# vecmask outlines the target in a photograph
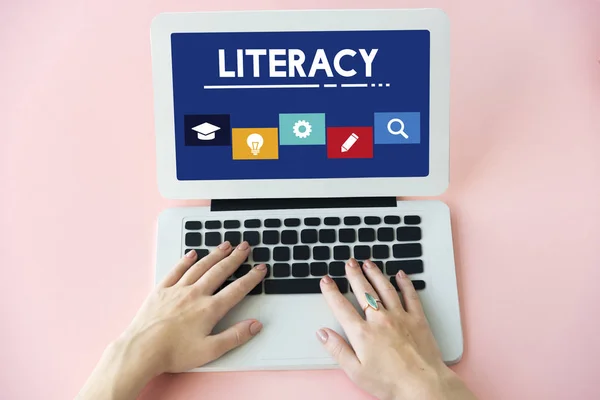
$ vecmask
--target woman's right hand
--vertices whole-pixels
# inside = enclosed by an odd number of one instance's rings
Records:
[[[364,318],[341,293],[332,279],[326,276],[321,280],[321,289],[331,309],[343,328],[349,340],[350,345],[335,331],[325,328],[318,331],[317,336],[331,355],[358,386],[380,399],[441,399],[476,399],[464,384],[444,363],[424,313],[418,296],[410,280],[402,271],[395,277],[404,299],[404,306],[394,287],[375,264],[367,260],[363,265],[364,272],[353,258],[346,265],[346,275],[361,307],[367,306],[365,292],[380,300],[379,309],[366,308]]]

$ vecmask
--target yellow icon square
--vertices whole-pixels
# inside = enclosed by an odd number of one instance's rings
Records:
[[[278,159],[278,128],[232,128],[232,152],[234,160],[274,159]]]

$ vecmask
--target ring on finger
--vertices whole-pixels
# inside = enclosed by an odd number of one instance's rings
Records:
[[[378,311],[380,310],[382,306],[382,302],[369,293],[365,292],[366,305],[363,308],[363,313],[364,311],[365,313],[368,308],[372,308],[373,310]]]

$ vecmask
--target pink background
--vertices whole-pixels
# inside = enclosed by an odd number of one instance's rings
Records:
[[[457,264],[466,346],[463,361],[454,368],[482,399],[600,399],[600,252],[600,121],[600,2],[593,0],[569,1],[468,1],[457,2],[433,1],[373,1],[371,7],[444,7],[452,24],[452,74],[451,187],[442,197],[452,209]],[[152,286],[155,217],[163,208],[185,204],[161,199],[156,188],[149,30],[150,20],[158,12],[250,8],[241,0],[204,1],[106,0],[0,1],[0,399],[66,399],[75,396],[105,347],[124,328]],[[143,399],[226,399],[247,398],[278,399],[367,399],[340,371],[191,374],[158,378],[147,390]],[[255,0],[251,8],[363,8],[367,2],[326,0],[284,1]]]

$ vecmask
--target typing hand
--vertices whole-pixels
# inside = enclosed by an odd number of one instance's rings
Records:
[[[401,272],[396,278],[404,299],[404,307],[396,290],[375,264],[369,261],[363,264],[364,274],[356,260],[352,259],[346,265],[347,277],[361,307],[367,307],[366,293],[370,293],[377,302],[378,310],[368,307],[363,317],[340,292],[334,282],[328,276],[321,280],[321,289],[331,309],[343,328],[349,340],[350,345],[335,331],[325,328],[318,331],[317,336],[331,355],[357,385],[380,399],[476,399],[459,379],[444,363],[423,311],[419,298],[409,278]]]
[[[214,295],[227,278],[232,275],[249,255],[249,245],[245,241],[235,249],[226,241],[203,259],[199,260],[195,252],[189,252],[151,293],[125,332],[108,347],[98,365],[77,398],[81,400],[104,398],[116,400],[135,398],[150,379],[165,372],[182,372],[204,365],[248,341],[262,329],[261,323],[255,320],[243,321],[216,335],[211,334],[215,325],[230,309],[244,298],[266,275],[266,266],[261,264]]]
[[[227,278],[232,275],[247,258],[250,250],[248,243],[244,242],[235,249],[227,241],[199,261],[195,252],[188,253],[150,295],[123,336],[142,343],[155,354],[158,363],[157,372],[183,372],[203,365],[220,357],[227,352],[245,343],[260,331],[262,327],[261,323],[255,320],[243,321],[216,335],[211,335],[211,331],[230,309],[238,303],[266,276],[266,266],[262,264],[254,268],[246,275],[214,294]]]

